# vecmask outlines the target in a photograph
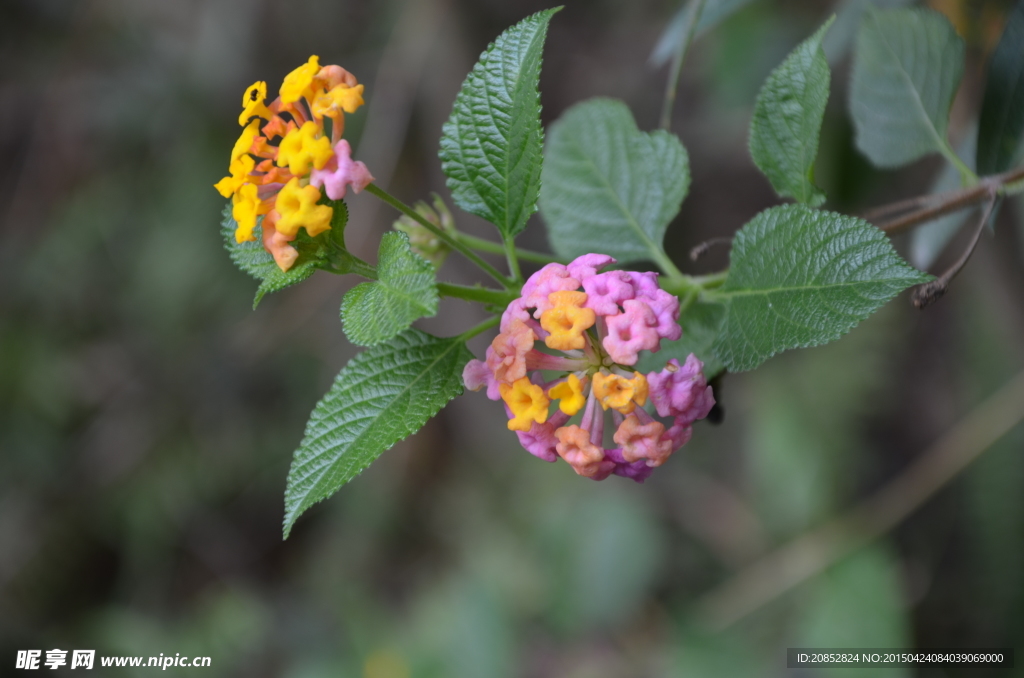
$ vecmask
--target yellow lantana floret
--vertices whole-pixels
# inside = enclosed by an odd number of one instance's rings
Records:
[[[269,210],[269,206],[261,201],[258,195],[258,189],[256,185],[246,182],[234,195],[232,215],[237,225],[235,233],[236,241],[240,244],[247,241],[255,240],[253,233],[259,215],[266,214]]]
[[[594,394],[604,409],[614,409],[623,414],[631,414],[637,405],[643,406],[646,402],[648,395],[648,384],[644,375],[638,372],[634,372],[634,377],[630,379],[617,375],[598,372],[593,376],[593,384]]]
[[[223,178],[218,182],[214,186],[224,198],[229,198],[233,195],[245,184],[251,180],[250,174],[253,170],[256,162],[249,156],[244,156],[232,162],[229,167],[230,175]]]
[[[501,397],[515,416],[508,421],[508,430],[528,432],[534,422],[543,424],[547,419],[550,401],[541,387],[530,382],[528,378],[524,377],[517,380],[511,385],[503,384],[499,386]]]
[[[574,374],[569,374],[567,381],[560,383],[549,389],[548,394],[551,399],[560,399],[559,407],[562,412],[570,416],[575,415],[584,405],[586,401],[583,392],[583,382]]]
[[[259,120],[254,120],[243,129],[232,150],[230,160],[229,169],[230,175],[224,178],[214,186],[224,198],[231,197],[242,185],[250,180],[249,173],[253,171],[256,162],[249,154],[253,143],[259,132]]]
[[[231,155],[231,162],[234,163],[244,157],[248,157],[250,151],[253,143],[259,133],[259,120],[254,120],[245,126],[240,136],[233,147]]]
[[[331,228],[330,223],[334,211],[330,206],[317,204],[321,196],[319,189],[312,185],[300,186],[298,178],[292,178],[277,195],[275,208],[279,215],[275,227],[278,232],[290,237],[295,236],[300,227],[305,228],[308,234],[314,237]]]
[[[307,174],[310,170],[310,165],[317,169],[322,169],[334,154],[329,139],[323,136],[318,136],[320,128],[317,124],[311,121],[307,121],[298,129],[293,129],[280,142],[276,164],[280,167],[288,167],[292,174],[300,176]]]
[[[324,116],[335,117],[342,112],[351,114],[364,104],[363,96],[364,86],[361,84],[351,87],[342,84],[337,86],[317,97],[312,106],[312,113],[320,119]]]
[[[254,117],[259,117],[269,120],[272,115],[264,104],[267,91],[266,81],[257,81],[247,89],[243,96],[242,104],[243,110],[239,117],[239,124],[244,126]]]
[[[281,101],[286,104],[295,102],[304,96],[312,95],[311,88],[315,78],[321,69],[317,55],[312,55],[307,63],[295,69],[284,78],[280,90]]]
[[[541,326],[551,334],[545,339],[545,343],[550,349],[561,350],[583,349],[586,344],[585,331],[595,324],[596,314],[592,309],[583,307],[588,298],[586,292],[574,291],[559,291],[549,294],[548,298],[553,307],[543,312],[540,319]]]

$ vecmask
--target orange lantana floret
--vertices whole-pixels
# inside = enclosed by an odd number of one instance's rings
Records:
[[[587,300],[587,293],[578,291],[556,291],[547,296],[553,307],[543,312],[540,319],[541,325],[550,334],[545,340],[547,347],[558,350],[584,349],[586,342],[583,333],[595,324],[596,314],[592,309],[583,307]]]

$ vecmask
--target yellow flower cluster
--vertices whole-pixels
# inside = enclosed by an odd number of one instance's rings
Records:
[[[350,72],[336,65],[321,66],[316,55],[285,77],[276,99],[266,106],[267,84],[260,80],[245,90],[239,124],[244,128],[231,153],[228,175],[214,185],[223,197],[233,199],[232,213],[237,225],[235,236],[238,243],[253,240],[258,217],[262,216],[263,244],[282,270],[288,270],[299,255],[292,245],[301,227],[312,237],[330,229],[334,209],[321,203],[321,185],[343,186],[346,181],[358,189],[373,179],[361,163],[352,163],[348,144],[341,139],[344,128],[344,113],[354,113],[363,103],[363,87]],[[350,179],[354,169],[362,170],[360,186]],[[331,121],[329,136],[325,123]]]

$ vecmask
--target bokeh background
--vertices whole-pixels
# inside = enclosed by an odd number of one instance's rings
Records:
[[[349,118],[347,135],[381,184],[408,201],[447,194],[436,153],[440,130],[462,80],[483,48],[503,29],[547,4],[534,0],[174,0],[5,0],[0,6],[0,662],[0,675],[12,674],[17,649],[96,649],[99,655],[209,655],[211,669],[170,669],[168,675],[405,678],[842,676],[843,671],[786,671],[786,647],[1018,647],[1017,670],[857,670],[858,676],[1024,675],[1024,428],[1018,426],[886,532],[789,586],[768,575],[752,590],[729,588],[764,556],[808,533],[810,549],[780,572],[798,572],[825,542],[815,530],[906,475],[961,420],[1024,368],[1024,221],[1020,204],[1005,203],[995,228],[943,300],[919,313],[904,294],[837,344],[778,356],[754,373],[727,376],[717,390],[725,421],[698,425],[692,442],[642,486],[615,477],[597,484],[525,454],[505,427],[503,413],[479,393],[463,396],[339,493],[302,517],[288,542],[280,541],[285,477],[309,411],[356,349],[344,339],[336,308],[353,279],[323,273],[250,309],[256,283],[232,267],[218,237],[222,200],[210,186],[225,173],[243,88],[261,78],[272,86],[313,52],[354,72],[367,87],[367,106]],[[668,234],[668,250],[687,272],[711,272],[728,264],[724,248],[692,265],[686,251],[705,238],[730,235],[758,211],[779,201],[746,154],[746,130],[755,94],[768,71],[834,11],[840,15],[827,44],[834,76],[817,171],[834,209],[851,212],[929,190],[943,168],[932,158],[897,173],[872,170],[854,149],[845,106],[850,41],[863,0],[756,0],[698,40],[685,63],[673,127],[691,153],[692,192]],[[541,84],[546,124],[576,101],[599,95],[624,98],[644,130],[656,127],[668,68],[649,64],[650,53],[678,8],[676,0],[569,0],[551,24]],[[982,93],[985,58],[998,38],[1009,2],[951,0],[931,3],[950,17],[969,44],[969,63],[951,124],[955,144],[969,138]],[[349,246],[368,260],[395,214],[365,193],[350,199]],[[423,329],[453,335],[483,319],[478,308],[449,299]],[[452,255],[441,278],[472,283],[475,273]],[[543,224],[536,216],[522,245],[547,250]],[[490,237],[479,221],[457,212],[460,228]],[[940,271],[962,249],[962,236],[931,267]],[[479,356],[490,337],[472,343]]]

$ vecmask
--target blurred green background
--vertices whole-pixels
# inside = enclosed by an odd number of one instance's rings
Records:
[[[255,282],[233,268],[218,239],[221,199],[211,186],[225,173],[242,91],[257,78],[271,86],[311,54],[351,70],[366,86],[367,107],[350,117],[346,134],[380,183],[408,201],[447,194],[436,153],[441,124],[477,55],[502,29],[548,4],[532,0],[291,0],[6,0],[0,6],[0,626],[0,674],[12,673],[17,649],[96,649],[99,655],[209,655],[211,669],[170,669],[168,675],[404,678],[758,676],[1024,676],[1024,656],[1015,670],[785,670],[786,647],[1024,647],[1024,427],[1018,426],[896,528],[723,628],[709,594],[775,548],[837,515],[894,479],[967,413],[1024,368],[1024,219],[1020,203],[1003,206],[996,228],[942,302],[920,313],[902,296],[837,344],[778,356],[755,373],[727,376],[716,393],[727,414],[721,426],[699,424],[692,442],[645,484],[578,479],[566,464],[545,465],[518,447],[499,408],[479,394],[468,394],[298,523],[287,543],[280,540],[285,475],[309,411],[354,351],[336,317],[341,295],[357,281],[323,273],[250,309]],[[756,0],[696,42],[685,65],[673,126],[691,153],[692,193],[668,235],[668,250],[687,272],[704,273],[727,265],[724,248],[691,265],[685,252],[705,238],[729,234],[777,199],[746,154],[746,129],[755,95],[768,71],[834,11],[841,15],[827,43],[834,79],[817,171],[835,209],[852,212],[928,190],[942,168],[934,158],[900,172],[876,172],[854,151],[845,106],[849,43],[862,1]],[[648,65],[649,54],[679,5],[673,0],[569,0],[552,22],[541,83],[546,124],[576,101],[601,94],[625,99],[644,130],[656,126],[667,69]],[[998,38],[1008,2],[935,1],[969,43],[969,64],[951,124],[954,144],[967,137],[982,94],[985,57]],[[349,246],[372,261],[377,241],[396,215],[364,193],[350,200]],[[449,299],[423,330],[453,335],[482,319],[479,308]],[[472,283],[475,273],[452,255],[440,275]],[[536,216],[522,245],[547,250],[543,226]],[[457,213],[460,228],[488,237],[479,220]],[[931,270],[957,258],[959,239]],[[480,356],[488,336],[471,344]]]

